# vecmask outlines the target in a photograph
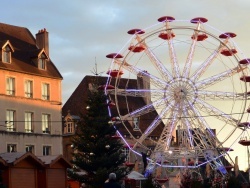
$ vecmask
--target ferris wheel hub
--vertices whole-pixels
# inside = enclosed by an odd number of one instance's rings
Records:
[[[167,87],[165,89],[165,94],[166,102],[167,104],[171,104],[174,108],[178,104],[180,104],[180,106],[185,107],[190,104],[193,104],[195,101],[197,97],[197,89],[194,83],[190,80],[186,78],[173,78],[175,79],[171,80]],[[187,102],[188,100],[188,104]]]

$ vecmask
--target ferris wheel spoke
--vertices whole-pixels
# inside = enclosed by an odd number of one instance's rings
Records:
[[[213,62],[216,59],[223,47],[223,45],[220,45],[218,49],[213,52],[198,68],[191,77],[191,80],[195,80],[194,81],[199,79],[204,73],[207,69]]]
[[[226,114],[218,109],[207,103],[206,102],[199,99],[197,99],[197,106],[199,106],[199,109],[210,116],[212,116],[226,123],[235,127],[237,127],[237,120],[230,115],[231,114]]]
[[[247,94],[248,93],[242,93],[228,92],[214,91],[210,91],[202,90],[204,91],[199,91],[197,92],[198,96],[199,99],[206,100],[216,100],[214,101],[219,100],[217,101],[222,100],[246,100]]]
[[[148,57],[150,61],[155,67],[158,71],[162,78],[166,81],[168,81],[172,79],[172,75],[170,73],[162,63],[153,52],[148,46],[145,41],[141,41],[143,40],[138,36],[140,35],[136,35],[136,38],[138,42],[142,43],[145,48],[145,53]]]
[[[206,79],[202,80],[198,82],[197,83],[196,85],[198,89],[200,89],[208,87],[222,81],[227,78],[231,77],[236,74],[243,71],[243,70],[247,68],[245,67],[241,67],[237,66],[237,67],[228,70],[218,74]]]
[[[160,79],[144,70],[138,68],[126,62],[125,62],[122,64],[122,62],[117,59],[115,59],[114,63],[120,66],[122,65],[123,68],[124,69],[133,74],[137,76],[145,76],[150,78],[149,82],[151,83],[148,83],[156,87],[161,88],[165,88],[167,84],[167,82],[163,81],[164,80]]]
[[[204,118],[198,110],[191,104],[189,104],[189,106],[191,110],[192,113],[189,113],[189,117],[190,117],[195,120],[190,124],[193,125],[194,129],[194,131],[197,130],[201,131],[201,138],[202,142],[201,143],[203,144],[204,148],[209,149],[207,148],[213,149],[216,144],[221,142],[217,139],[217,138],[215,134],[210,127]],[[205,138],[204,135],[207,135]],[[221,145],[219,144],[217,144],[217,145]],[[205,140],[203,139],[206,138]],[[195,118],[192,118],[193,117]]]
[[[187,139],[183,139],[188,141],[188,147],[190,147],[190,149],[194,149],[194,144],[195,140],[193,138],[194,135],[192,135],[192,131],[195,130],[192,125],[193,125],[191,119],[187,118],[182,118],[183,125],[187,128],[184,128],[184,130],[186,130]],[[186,107],[184,110],[183,108],[183,113],[184,117],[189,117]]]
[[[148,136],[151,132],[152,133],[159,124],[162,123],[162,119],[166,116],[168,112],[171,108],[170,108],[171,106],[170,105],[166,107],[167,108],[162,109],[160,113],[153,121],[141,136],[137,141],[138,143],[142,143]]]
[[[156,110],[157,108],[161,108],[165,107],[165,105],[164,100],[166,99],[160,99],[156,101],[155,101],[152,103],[144,106],[131,112],[128,114],[121,116],[121,120],[123,121],[130,120],[132,118],[139,117],[146,114]]]
[[[192,64],[192,61],[194,54],[197,41],[198,40],[193,40],[190,48],[189,51],[185,65],[183,71],[182,77],[187,78],[189,77],[190,72]],[[197,33],[196,31],[195,33]]]
[[[173,39],[171,38],[172,39],[168,40],[169,51],[170,57],[171,62],[172,72],[173,77],[175,77],[179,78],[180,76],[180,70],[176,55],[175,48],[174,49]],[[168,34],[171,35],[171,31],[170,30],[166,31],[170,33]]]
[[[163,130],[161,135],[156,146],[154,150],[154,152],[159,152],[163,153],[169,149],[172,138],[172,134],[175,129],[176,125],[178,121],[177,116],[181,113],[176,109],[172,111],[170,117],[171,117],[166,124],[166,125]]]
[[[150,98],[162,98],[165,92],[166,92],[165,90],[157,89],[115,89],[117,90],[113,89],[109,89],[108,92],[108,94],[112,94],[111,95],[116,93],[117,95],[121,96],[138,97],[145,97],[149,95],[152,97]]]

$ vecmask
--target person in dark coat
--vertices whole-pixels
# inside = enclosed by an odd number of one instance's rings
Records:
[[[145,171],[148,163],[147,162],[147,154],[146,154],[143,152],[141,152],[142,159],[144,166],[144,171]]]
[[[121,187],[116,181],[116,174],[114,173],[110,173],[109,176],[109,181],[104,183],[104,184],[103,188],[121,188]]]

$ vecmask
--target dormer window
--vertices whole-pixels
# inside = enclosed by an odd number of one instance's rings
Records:
[[[69,117],[65,123],[65,133],[68,134],[73,134],[74,132],[74,125],[75,127],[74,123],[75,124],[73,120],[71,119]]]
[[[46,69],[46,62],[47,56],[46,58],[45,54],[41,54],[41,55],[38,60],[38,68],[44,70]]]
[[[2,49],[2,58],[4,63],[11,63],[11,49],[8,45],[6,46]]]

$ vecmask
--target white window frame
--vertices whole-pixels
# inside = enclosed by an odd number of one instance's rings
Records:
[[[9,45],[6,45],[2,50],[2,61],[5,63],[11,63],[11,47],[10,49]]]
[[[43,156],[51,155],[52,147],[48,145],[44,145],[43,148]]]
[[[34,123],[33,120],[33,112],[25,112],[25,132],[31,133],[35,130],[32,129],[34,128],[33,123]]]
[[[15,121],[16,111],[14,110],[8,110],[10,109],[6,110],[6,120],[5,122],[6,126],[6,130],[9,131],[16,131]]]
[[[45,100],[50,100],[50,84],[46,83],[42,83],[42,99]]]
[[[50,134],[51,130],[51,118],[50,114],[44,114],[46,113],[42,114],[42,129],[43,133],[45,133]]]
[[[6,94],[9,95],[14,96],[15,94],[15,78],[13,77],[7,77],[6,82]]]
[[[28,98],[33,98],[33,81],[31,80],[25,80],[25,97]]]
[[[25,144],[25,151],[28,152],[34,153],[35,146],[31,144],[27,144],[26,146]]]
[[[7,144],[7,152],[10,153],[17,152],[17,144]]]

